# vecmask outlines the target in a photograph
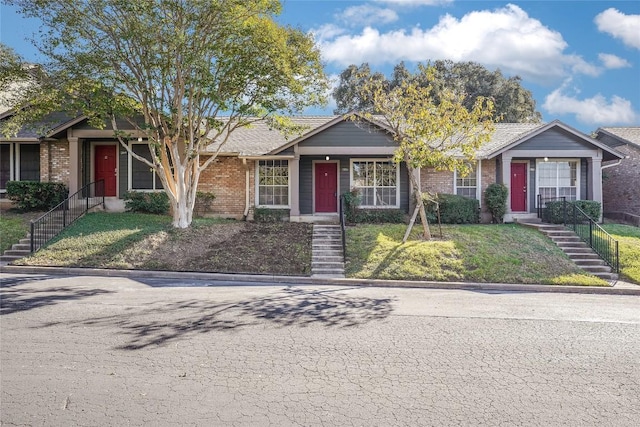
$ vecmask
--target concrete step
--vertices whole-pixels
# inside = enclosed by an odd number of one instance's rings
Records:
[[[554,236],[550,239],[556,243],[571,242],[582,242],[582,241],[579,237],[575,236]]]
[[[581,241],[576,241],[574,242],[558,242],[556,243],[558,247],[563,248],[576,248],[585,247],[590,249],[587,244]]]
[[[589,251],[581,252],[565,252],[565,253],[570,259],[574,260],[578,260],[580,259],[585,260],[592,259],[597,260],[601,260],[601,258],[590,250]]]
[[[588,265],[584,266],[580,266],[583,270],[593,274],[598,273],[611,273],[611,269],[609,266],[605,265],[593,266]]]
[[[19,250],[9,249],[4,252],[4,255],[13,256],[23,257],[27,256],[31,254],[30,250]]]
[[[8,255],[0,255],[0,261],[10,263],[16,260],[24,258],[22,256]]]
[[[318,255],[314,254],[313,258],[313,262],[336,262],[343,263],[343,257],[340,255]]]
[[[599,259],[572,259],[573,262],[577,265],[582,268],[592,266],[599,266],[606,265],[606,264],[603,260],[598,258]]]
[[[26,250],[30,251],[30,242],[28,243],[19,243],[12,245],[11,249],[14,250]]]

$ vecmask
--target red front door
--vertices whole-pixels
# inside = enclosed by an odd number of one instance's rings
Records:
[[[315,212],[337,212],[337,163],[315,163]]]
[[[116,165],[117,145],[97,145],[95,148],[95,181],[104,180],[104,195],[109,197],[116,196]],[[100,193],[99,189],[97,189],[97,193]],[[97,194],[95,195],[102,196],[102,194]]]
[[[511,212],[522,212],[526,211],[527,180],[527,163],[511,163]]]

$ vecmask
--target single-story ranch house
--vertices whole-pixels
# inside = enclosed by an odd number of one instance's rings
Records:
[[[279,132],[262,123],[236,131],[222,149],[218,159],[201,177],[198,191],[213,192],[216,197],[212,208],[214,214],[236,218],[251,217],[254,207],[289,209],[291,221],[308,221],[338,214],[338,196],[353,189],[359,190],[363,207],[384,209],[395,208],[410,212],[410,189],[407,169],[404,164],[397,165],[391,160],[396,146],[390,133],[383,124],[362,119],[354,121],[347,116],[302,116],[293,120],[307,129],[300,135],[288,140]],[[497,124],[493,138],[477,152],[477,160],[470,175],[461,176],[454,172],[425,169],[420,172],[419,180],[424,191],[458,194],[480,200],[485,221],[490,219],[482,200],[484,191],[490,183],[503,183],[510,189],[506,221],[535,216],[538,195],[543,198],[564,197],[571,200],[594,200],[602,202],[602,163],[624,158],[615,149],[558,121],[545,124]],[[57,123],[41,134],[23,129],[16,137],[0,140],[1,170],[0,191],[4,192],[8,180],[36,180],[66,183],[72,193],[88,183],[104,179],[106,196],[116,202],[127,190],[154,191],[161,190],[159,181],[146,165],[130,156],[114,139],[112,130],[91,128],[84,117],[65,118],[61,115]],[[149,156],[147,145],[134,136],[128,143],[137,154]],[[206,149],[210,152],[217,148],[213,145]]]
[[[596,130],[595,138],[623,155],[625,159],[604,163],[603,180],[603,207],[605,215],[620,217],[628,213],[638,218],[634,221],[640,220],[640,127],[607,127]]]

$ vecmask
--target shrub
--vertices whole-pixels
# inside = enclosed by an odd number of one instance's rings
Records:
[[[149,192],[129,191],[124,194],[125,206],[127,211],[140,213],[161,214],[167,214],[169,211],[169,200],[168,195],[164,192]]]
[[[507,207],[508,190],[505,185],[495,183],[488,186],[485,192],[485,201],[488,210],[491,214],[493,223],[502,223]]]
[[[9,181],[7,184],[7,197],[16,203],[16,207],[22,211],[39,211],[51,209],[63,201],[68,197],[68,189],[64,184],[59,183],[28,181]]]
[[[424,198],[424,202],[427,215],[429,221],[434,223],[438,221],[437,214],[438,205],[439,205],[440,217],[441,222],[447,224],[454,224],[475,223],[479,223],[479,204],[478,200],[452,194],[436,194],[435,201]]]
[[[280,209],[264,208],[260,208],[256,207],[254,210],[254,221],[259,222],[271,222],[286,221],[289,217],[290,212],[289,209]]]
[[[355,215],[355,223],[406,223],[406,214],[402,211],[398,209],[358,209]]]
[[[357,222],[357,217],[358,207],[361,200],[359,195],[356,190],[352,190],[342,195],[344,203],[344,207],[346,219],[346,222],[353,223]]]
[[[567,207],[566,220],[571,223],[573,212],[572,206],[575,205],[587,214],[593,221],[598,221],[600,216],[600,203],[596,201],[584,200],[578,201],[566,201]],[[548,222],[558,224],[563,223],[565,219],[564,216],[564,201],[552,201],[546,203],[546,207],[544,211],[543,219]]]

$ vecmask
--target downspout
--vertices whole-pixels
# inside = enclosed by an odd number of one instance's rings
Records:
[[[603,170],[607,168],[620,165],[623,159],[619,159],[614,163],[610,164],[601,166],[601,170]],[[625,159],[628,157],[626,156],[623,158]]]
[[[250,172],[248,167],[246,158],[243,158],[243,164],[245,168],[245,181],[246,185],[245,192],[245,208],[243,214],[243,221],[246,221],[247,219],[250,207]]]

